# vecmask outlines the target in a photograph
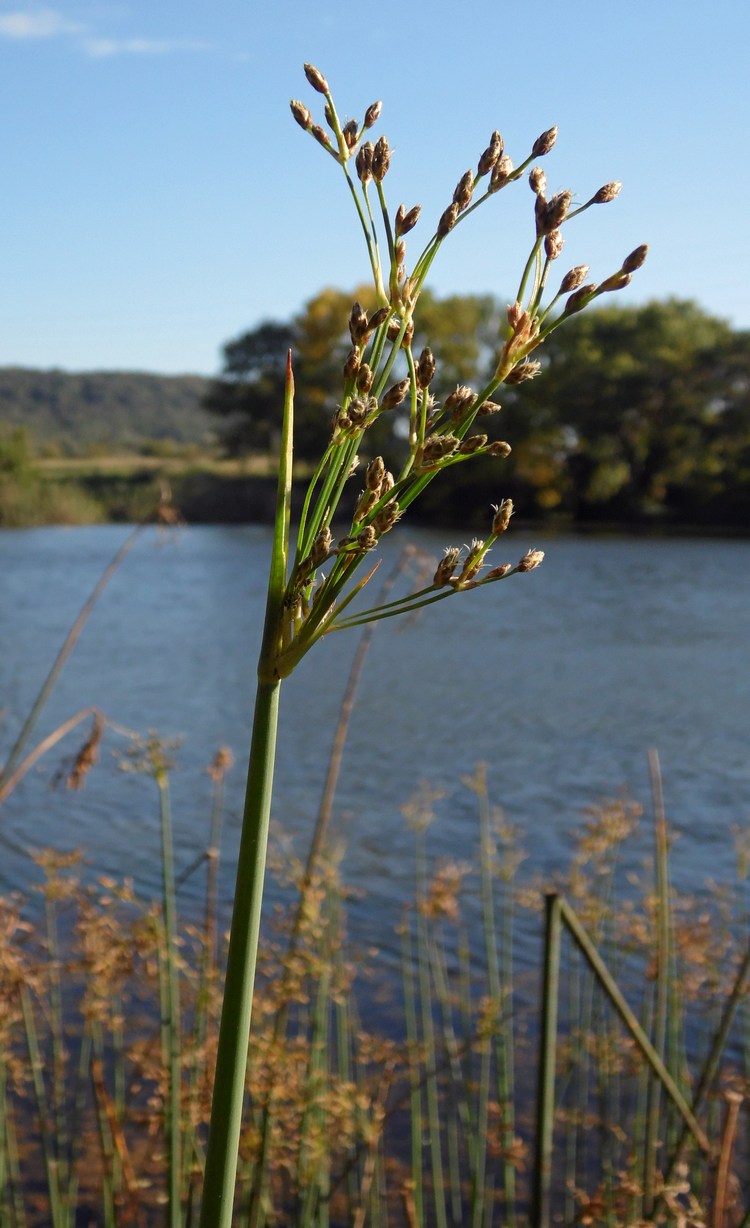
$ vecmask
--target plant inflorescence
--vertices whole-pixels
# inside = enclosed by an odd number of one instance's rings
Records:
[[[346,608],[368,580],[350,584],[356,566],[396,524],[428,483],[445,468],[483,456],[507,457],[511,449],[507,441],[491,438],[482,427],[502,406],[494,399],[502,385],[515,385],[537,377],[542,365],[533,356],[551,332],[603,294],[624,288],[647,257],[646,245],[638,247],[598,285],[586,280],[589,266],[579,265],[566,272],[555,291],[547,293],[553,265],[564,249],[563,226],[592,206],[613,201],[622,189],[619,181],[604,184],[583,204],[574,208],[572,191],[561,191],[547,198],[546,174],[537,163],[556,143],[557,127],[543,131],[517,166],[506,152],[500,132],[494,131],[476,163],[461,176],[447,205],[413,265],[408,262],[406,238],[420,222],[421,206],[389,208],[384,187],[391,167],[391,147],[385,135],[369,138],[383,110],[380,101],[368,106],[361,124],[352,119],[342,125],[326,77],[309,63],[304,70],[310,86],[325,99],[323,127],[300,100],[290,103],[294,118],[342,169],[364,234],[374,285],[376,308],[368,315],[359,302],[353,304],[348,322],[351,346],[344,362],[340,401],[333,418],[330,440],[308,490],[284,597],[284,613],[272,669],[278,678],[286,675],[321,634],[411,610],[472,588],[536,568],[544,553],[530,549],[518,562],[488,566],[487,553],[508,527],[513,508],[509,498],[498,501],[487,538],[474,540],[465,551],[449,547],[428,587],[380,607],[345,616]],[[527,175],[533,194],[533,239],[513,303],[509,304],[497,345],[492,375],[481,390],[459,385],[439,404],[431,390],[438,365],[428,345],[417,354],[412,351],[420,295],[440,247],[470,215],[501,191]],[[332,527],[346,485],[358,468],[360,451],[368,449],[367,433],[381,417],[401,407],[408,415],[408,453],[398,473],[391,473],[380,454],[369,461],[348,531],[337,538]]]

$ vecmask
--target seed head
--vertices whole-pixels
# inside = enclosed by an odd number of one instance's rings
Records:
[[[373,372],[368,364],[364,363],[359,366],[356,378],[356,386],[359,393],[364,394],[369,393],[374,381]]]
[[[458,385],[454,391],[446,398],[443,408],[446,413],[450,413],[454,419],[459,418],[464,412],[472,407],[477,399],[477,395],[470,387],[463,385]]]
[[[499,131],[493,131],[489,144],[480,157],[478,164],[477,173],[480,177],[486,175],[496,164],[502,155],[503,151],[503,141]]]
[[[389,321],[387,332],[387,337],[391,342],[395,342],[398,338],[401,331],[401,322],[396,317]],[[414,323],[410,319],[406,326],[401,343],[401,348],[408,348],[413,337],[414,331]]]
[[[356,120],[351,120],[346,123],[342,129],[342,134],[346,145],[349,150],[352,150],[356,147],[358,135],[358,125]]]
[[[565,190],[555,195],[545,206],[542,219],[542,233],[547,234],[559,227],[566,217],[572,201],[572,192]]]
[[[555,125],[541,134],[534,143],[531,154],[532,158],[537,158],[545,155],[550,152],[556,141],[559,128]]]
[[[534,360],[529,361],[528,360],[520,363],[512,369],[504,379],[504,383],[508,385],[516,385],[534,378],[538,375],[541,369],[541,363]]]
[[[480,450],[486,445],[489,437],[485,434],[475,433],[464,437],[461,441],[456,452],[463,455],[470,455]]]
[[[544,170],[539,167],[534,167],[529,174],[529,183],[532,190],[536,195],[543,195],[546,191],[546,176]]]
[[[363,340],[367,332],[367,317],[359,302],[355,301],[352,307],[349,320],[349,329],[351,338],[354,345],[356,345]]]
[[[353,522],[358,522],[362,520],[378,501],[378,496],[377,492],[370,490],[365,490],[360,493],[353,514]]]
[[[331,532],[328,527],[324,527],[318,533],[313,543],[310,557],[314,568],[320,565],[329,555],[333,540]]]
[[[506,458],[512,453],[511,445],[505,441],[492,441],[487,448],[487,455],[500,457],[502,459]]]
[[[407,377],[390,388],[380,400],[380,406],[381,410],[390,410],[402,403],[406,396],[410,386],[410,382]]]
[[[373,548],[377,543],[377,535],[373,526],[369,525],[362,529],[356,539],[356,544],[359,550],[365,552]]]
[[[490,400],[485,400],[480,406],[477,412],[479,416],[491,415],[500,411],[501,405]]]
[[[524,555],[517,565],[517,569],[520,573],[532,570],[539,566],[542,562],[544,558],[544,551],[531,549]]]
[[[453,201],[458,207],[459,212],[463,211],[469,204],[472,196],[473,188],[473,172],[470,168],[462,177],[454,190]]]
[[[499,505],[494,506],[495,513],[492,523],[492,534],[498,536],[507,530],[514,508],[513,503],[511,499],[506,499],[501,501]]]
[[[368,141],[363,143],[358,152],[355,161],[355,165],[360,182],[364,184],[368,182],[372,176],[374,149],[373,143]]]
[[[382,101],[378,100],[369,106],[365,114],[363,128],[368,129],[374,126],[380,116],[382,109]]]
[[[433,584],[437,587],[442,587],[449,583],[454,573],[460,558],[460,550],[456,547],[450,547],[446,549],[444,556],[440,561],[434,575]]]
[[[494,568],[489,572],[487,573],[486,580],[494,580],[503,578],[509,574],[513,569],[511,563],[505,563]]]
[[[573,314],[583,309],[587,304],[596,291],[597,287],[595,283],[585,283],[569,297],[565,306],[565,315]]]
[[[641,267],[645,261],[648,253],[648,245],[642,244],[630,253],[623,262],[622,269],[623,273],[632,273]]]
[[[304,66],[304,71],[309,84],[318,92],[322,94],[327,94],[330,92],[327,80],[319,70],[307,62]]]
[[[561,233],[558,229],[554,229],[547,234],[544,242],[545,254],[549,260],[554,260],[560,256],[564,244],[564,240]]]
[[[454,200],[449,207],[442,214],[437,227],[437,237],[441,239],[445,238],[455,225],[459,212],[459,207]]]
[[[299,101],[294,99],[290,101],[290,107],[294,118],[299,125],[305,130],[310,131],[312,124],[312,117],[308,109]]]
[[[391,152],[386,136],[381,136],[376,143],[374,148],[372,166],[372,174],[377,183],[381,183],[388,171],[391,157]]]
[[[416,378],[419,389],[426,389],[429,385],[434,377],[436,369],[436,363],[432,351],[426,346],[420,354],[416,367]]]
[[[386,471],[384,462],[382,456],[377,456],[371,461],[367,467],[365,477],[366,486],[369,491],[379,492],[382,481]]]
[[[428,438],[423,445],[421,459],[423,463],[428,464],[434,463],[453,453],[459,444],[458,438],[449,434],[443,435],[434,435]]]
[[[368,324],[368,333],[372,333],[384,323],[388,317],[389,313],[389,309],[387,307],[383,307],[376,310],[369,319]]]
[[[388,532],[399,520],[403,513],[396,499],[393,499],[388,502],[378,511],[373,520],[373,526],[378,534],[382,534]]]
[[[581,265],[573,268],[562,279],[559,290],[559,294],[567,294],[577,289],[582,285],[589,270],[589,265]]]
[[[402,203],[397,210],[395,221],[395,233],[397,238],[407,234],[412,230],[417,223],[421,212],[421,206],[417,205],[406,211],[405,207]]]
[[[619,194],[622,188],[622,183],[619,181],[613,181],[604,185],[595,193],[590,202],[592,204],[601,204],[608,203],[615,199]]]
[[[459,577],[459,583],[464,583],[474,578],[480,570],[483,559],[486,552],[486,547],[485,542],[481,539],[474,539],[465,559]]]
[[[632,282],[632,274],[619,270],[604,280],[598,287],[599,293],[612,292],[622,289]]]
[[[501,157],[492,170],[489,191],[494,192],[503,187],[510,179],[514,169],[514,165],[511,159],[507,155]]]
[[[395,482],[394,476],[390,471],[386,471],[383,476],[378,493],[380,498],[394,488]]]
[[[328,136],[323,128],[319,125],[313,124],[310,130],[312,134],[318,143],[329,152],[334,152],[334,151]]]
[[[346,410],[351,425],[360,426],[364,424],[366,420],[377,408],[377,403],[373,397],[369,396],[359,396],[353,398],[349,403]]]
[[[345,361],[343,369],[344,380],[349,380],[357,373],[359,366],[360,351],[358,346],[354,345],[350,350]]]

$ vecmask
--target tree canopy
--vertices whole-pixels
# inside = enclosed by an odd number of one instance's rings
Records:
[[[475,472],[480,489],[486,482],[488,498],[514,496],[523,515],[563,514],[578,521],[679,521],[750,524],[750,334],[733,329],[692,302],[669,300],[638,306],[597,307],[549,336],[539,356],[543,367],[537,379],[503,388],[503,410],[491,419],[495,434],[507,439],[514,449],[500,470],[488,462]],[[350,342],[347,325],[353,300],[373,310],[372,292],[361,287],[350,293],[325,288],[289,322],[267,322],[226,344],[222,376],[212,384],[204,405],[230,424],[224,439],[230,449],[271,447],[278,425],[286,351],[294,350],[298,456],[314,459],[325,445]],[[458,383],[480,387],[486,378],[505,317],[504,304],[491,296],[453,296],[442,299],[424,292],[413,345],[415,354],[428,342],[437,359],[436,395],[443,399]],[[383,418],[380,436],[371,442],[387,459],[396,460],[403,433],[397,414]]]

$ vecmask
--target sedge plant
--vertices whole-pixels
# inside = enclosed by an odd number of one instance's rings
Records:
[[[351,345],[345,361],[328,443],[309,483],[293,545],[290,540],[294,389],[291,353],[287,364],[276,513],[248,771],[206,1161],[201,1228],[229,1228],[232,1218],[276,746],[281,685],[320,638],[343,630],[407,613],[538,568],[544,553],[530,549],[518,561],[489,565],[489,552],[507,530],[513,510],[511,499],[498,499],[488,536],[463,549],[448,547],[430,583],[409,594],[374,605],[354,604],[374,574],[373,553],[426,487],[450,467],[484,457],[507,458],[509,443],[490,436],[489,419],[500,410],[501,387],[534,379],[542,370],[535,353],[550,334],[603,294],[625,287],[646,258],[646,245],[638,247],[600,284],[588,281],[586,264],[568,270],[552,292],[553,266],[563,251],[565,226],[591,206],[615,200],[621,183],[608,182],[579,206],[568,189],[547,197],[546,176],[538,163],[556,144],[557,127],[544,131],[516,166],[496,130],[475,165],[460,176],[451,198],[413,263],[407,261],[406,238],[420,222],[421,206],[389,208],[385,186],[392,158],[387,137],[369,138],[382,113],[380,101],[369,106],[362,121],[341,121],[325,76],[309,63],[304,74],[323,106],[323,127],[300,100],[290,103],[293,117],[341,170],[361,225],[374,284],[375,308],[369,314],[354,302],[348,320]],[[533,193],[531,246],[498,339],[491,374],[481,389],[460,385],[439,403],[431,391],[437,363],[428,345],[415,354],[412,348],[422,289],[443,243],[479,208],[526,177]],[[339,530],[361,454],[368,455],[373,424],[396,412],[403,415],[408,443],[405,459],[394,475],[379,454],[363,465],[363,488]]]

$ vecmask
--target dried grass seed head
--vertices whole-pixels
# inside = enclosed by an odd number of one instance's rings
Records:
[[[522,558],[517,565],[518,572],[526,572],[537,568],[542,562],[544,558],[544,551],[532,549],[530,549]]]
[[[456,449],[460,441],[456,436],[449,434],[433,435],[426,440],[422,448],[421,457],[422,463],[432,464],[452,454]]]
[[[483,448],[487,444],[488,438],[487,434],[475,433],[464,437],[461,441],[458,447],[457,452],[462,455],[470,455],[475,453]]]
[[[364,363],[359,366],[356,377],[356,383],[357,391],[361,394],[368,394],[372,387],[374,380],[374,375],[369,365]]]
[[[492,531],[493,535],[498,536],[507,530],[514,508],[513,501],[510,499],[501,500],[500,505],[493,505],[493,509],[495,513],[492,523]]]
[[[562,279],[558,294],[566,294],[578,289],[583,283],[589,271],[589,265],[580,265],[573,268]]]
[[[389,410],[394,408],[403,402],[409,390],[410,382],[407,377],[392,386],[384,395],[381,399],[379,407],[383,410]]]
[[[376,182],[381,183],[388,171],[391,157],[391,152],[387,138],[385,136],[381,136],[376,143],[373,151],[372,168],[372,175]]]
[[[318,92],[325,95],[329,93],[329,86],[327,80],[321,72],[311,64],[305,62],[304,67],[305,75],[310,85]]]
[[[558,128],[556,124],[554,126],[542,133],[534,143],[531,153],[532,158],[542,157],[551,151],[556,141],[558,133]]]
[[[447,413],[451,414],[454,419],[459,417],[469,409],[473,407],[477,399],[477,394],[469,387],[465,385],[458,385],[454,391],[449,394],[444,403],[443,409]]]
[[[489,144],[480,157],[477,169],[477,175],[481,177],[489,173],[497,163],[502,155],[503,151],[503,141],[500,133],[496,129],[491,136]]]
[[[537,196],[542,195],[546,192],[547,181],[545,171],[540,167],[534,167],[529,174],[529,184],[532,190]]]
[[[396,499],[392,499],[383,506],[376,514],[373,520],[373,526],[376,532],[381,535],[389,531],[404,514]]]
[[[459,212],[463,211],[470,203],[473,191],[473,183],[474,179],[473,172],[470,168],[464,174],[455,188],[453,196],[453,202],[457,205]]]
[[[363,128],[366,129],[373,127],[379,118],[382,111],[382,101],[378,100],[369,106],[365,113]]]
[[[563,312],[567,315],[573,314],[583,309],[589,302],[596,292],[597,288],[596,283],[586,283],[569,296]]]
[[[433,578],[433,584],[437,587],[442,587],[449,583],[453,576],[459,561],[461,552],[459,548],[455,547],[447,547],[444,556],[439,562]]]
[[[312,127],[312,115],[302,102],[292,99],[290,103],[292,114],[297,123],[306,131],[310,131]]]
[[[506,441],[496,440],[489,443],[487,447],[487,455],[498,457],[504,459],[510,455],[512,450],[511,445]]]
[[[561,253],[564,245],[564,240],[561,233],[558,229],[554,229],[546,234],[544,244],[545,254],[548,260],[552,260],[557,259]]]
[[[374,145],[369,141],[362,144],[356,156],[355,162],[355,166],[359,180],[362,184],[366,184],[372,177],[372,173],[374,153]]]
[[[497,191],[504,186],[512,177],[514,170],[514,166],[513,162],[509,156],[503,155],[493,168],[491,177],[489,190],[491,193]]]
[[[647,244],[642,244],[631,252],[623,262],[622,269],[623,273],[633,273],[643,265],[646,259],[649,249]]]
[[[367,317],[360,303],[355,301],[351,309],[349,320],[349,331],[353,345],[356,346],[367,336],[368,324]]]
[[[505,378],[503,382],[508,385],[517,385],[532,379],[536,377],[541,370],[541,362],[534,360],[527,360],[520,363],[511,370]]]
[[[622,188],[622,183],[619,181],[613,181],[604,185],[595,193],[590,202],[592,204],[601,204],[608,203],[615,199],[619,194]]]
[[[437,235],[438,239],[443,239],[448,235],[455,225],[459,214],[459,207],[454,200],[443,213],[440,218],[437,228]]]
[[[429,347],[425,347],[420,354],[416,367],[416,378],[419,389],[426,389],[432,381],[435,375],[436,369],[436,363],[432,352]]]
[[[346,123],[342,129],[342,135],[347,148],[352,152],[356,147],[358,139],[359,127],[356,120],[351,120]]]
[[[569,211],[572,200],[572,192],[565,190],[558,193],[547,202],[542,212],[541,225],[541,233],[548,234],[557,229],[564,221]]]
[[[419,219],[421,212],[421,205],[416,205],[407,211],[402,203],[396,213],[395,224],[395,233],[397,238],[407,234],[415,227]]]

